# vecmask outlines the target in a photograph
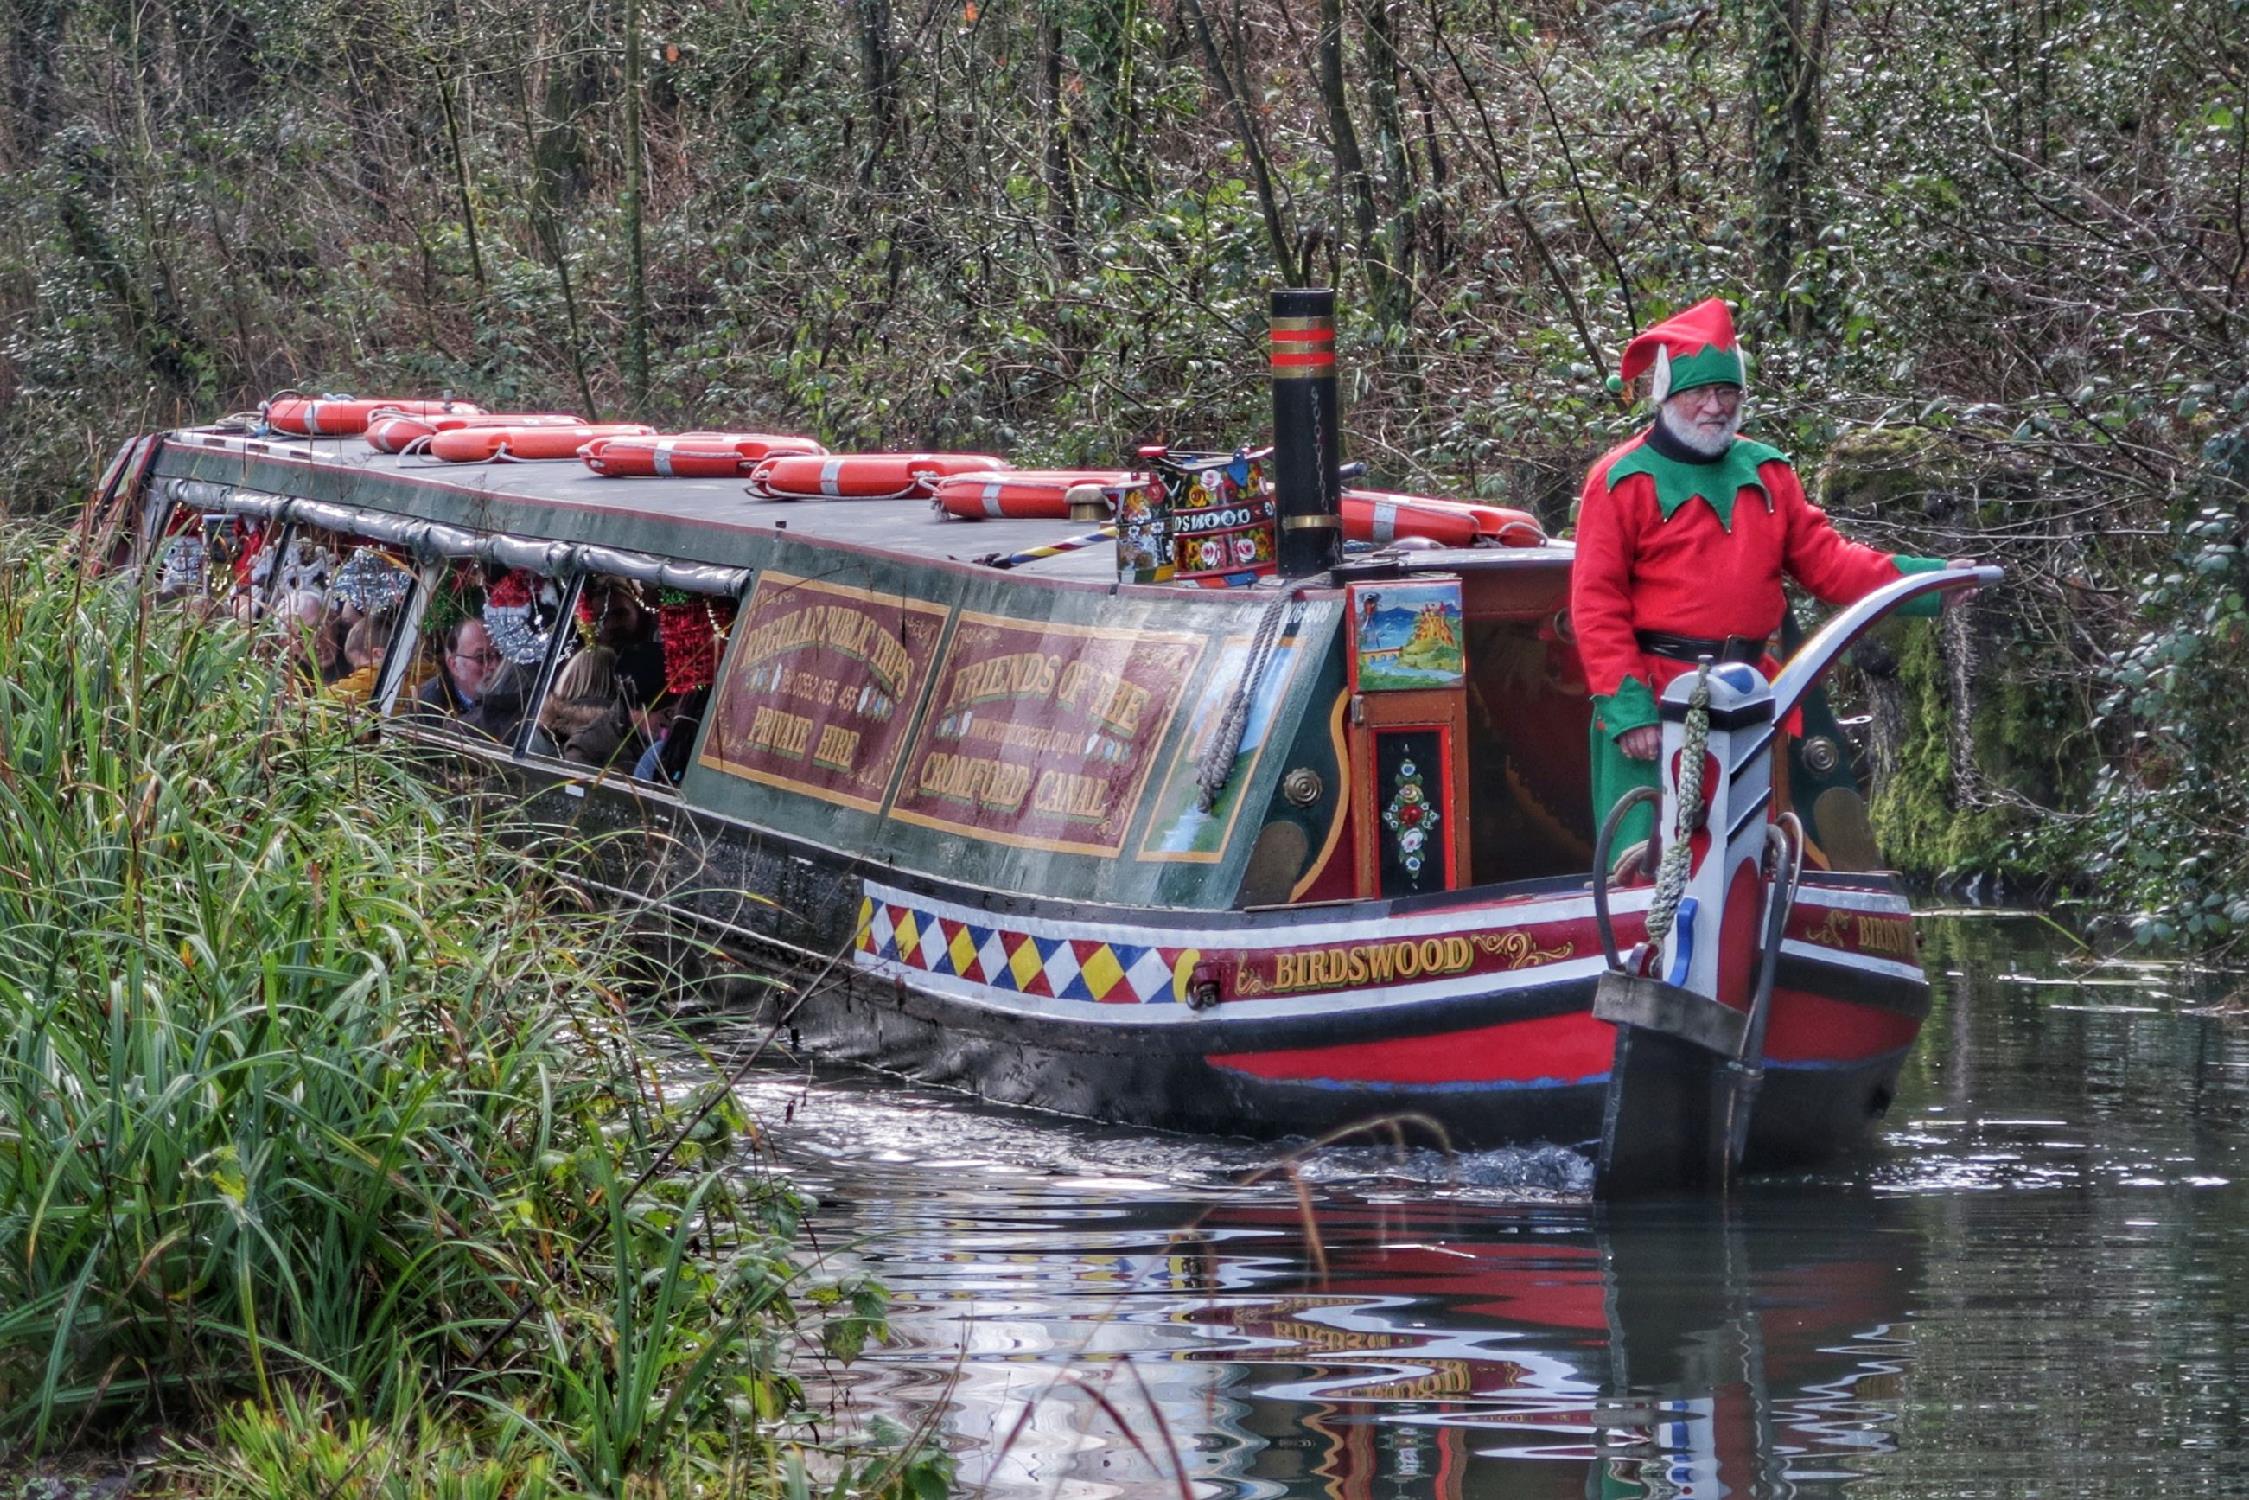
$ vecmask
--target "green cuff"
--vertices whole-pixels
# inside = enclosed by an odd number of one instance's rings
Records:
[[[1659,720],[1656,702],[1648,685],[1635,675],[1626,675],[1621,681],[1617,692],[1611,695],[1596,695],[1591,699],[1595,714],[1604,731],[1612,740],[1633,729],[1656,724]]]
[[[1941,615],[1945,596],[1940,593],[1933,593],[1914,599],[1893,612],[1900,617],[1933,618]],[[1902,576],[1941,571],[1949,567],[1948,560],[1920,557],[1900,554],[1893,557],[1893,562]]]

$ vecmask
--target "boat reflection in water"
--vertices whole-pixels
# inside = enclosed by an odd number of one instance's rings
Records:
[[[1902,1204],[1802,1195],[1783,1200],[1628,1207],[1321,1204],[1315,1247],[1293,1203],[1221,1204],[1186,1241],[1166,1245],[1141,1207],[1079,1223],[1080,1257],[1054,1254],[1058,1237],[1033,1203],[958,1223],[950,1268],[890,1266],[905,1349],[888,1357],[919,1368],[876,1399],[920,1408],[939,1400],[967,1482],[994,1494],[1396,1497],[1834,1494],[1894,1449],[1889,1401],[1907,1350],[1897,1330],[1914,1282],[1919,1239]],[[1095,1319],[1087,1306],[1113,1294],[1115,1311]]]

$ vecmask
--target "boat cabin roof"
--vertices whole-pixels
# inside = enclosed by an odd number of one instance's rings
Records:
[[[604,478],[572,460],[465,464],[376,452],[358,437],[253,437],[213,427],[167,433],[158,474],[396,514],[482,532],[625,549],[686,562],[738,568],[759,566],[776,538],[892,555],[904,562],[982,568],[986,561],[1081,538],[1094,529],[1085,522],[996,518],[969,520],[951,517],[926,500],[833,499],[778,501],[750,495],[740,479]],[[1353,576],[1397,576],[1432,571],[1486,576],[1567,566],[1573,551],[1565,542],[1540,546],[1383,552],[1351,559],[1344,570]],[[1113,547],[1100,542],[1020,564],[1012,571],[1018,579],[1116,589]]]
[[[192,429],[170,435],[164,472],[233,482],[252,489],[418,516],[425,520],[553,540],[593,542],[684,560],[730,566],[751,564],[757,538],[779,531],[794,539],[831,543],[923,562],[967,564],[1078,538],[1094,528],[1082,522],[993,518],[977,521],[950,517],[926,500],[839,499],[780,501],[750,496],[740,479],[604,478],[576,460],[464,464],[374,451],[358,436],[313,438],[247,437],[211,429]],[[1108,586],[1116,580],[1113,548],[1098,544],[1036,560],[1035,575],[1042,579]]]

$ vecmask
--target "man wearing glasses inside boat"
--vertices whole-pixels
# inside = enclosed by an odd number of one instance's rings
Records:
[[[1810,504],[1786,455],[1739,434],[1747,369],[1726,302],[1712,297],[1641,333],[1624,347],[1616,389],[1646,373],[1656,417],[1650,427],[1593,464],[1579,500],[1570,613],[1593,704],[1591,751],[1595,826],[1634,787],[1656,785],[1661,738],[1657,702],[1670,681],[1693,670],[1701,657],[1758,664],[1768,678],[1778,669],[1767,648],[1786,611],[1783,574],[1828,605],[1845,605],[1906,574],[1974,564],[1885,553],[1841,537],[1822,510]],[[1651,832],[1653,810],[1643,805],[1627,818],[1613,847],[1630,851]],[[1933,614],[1941,607],[1938,595],[1908,604],[1900,613]]]
[[[473,616],[458,621],[444,634],[441,670],[415,691],[406,712],[450,718],[462,726],[504,743],[511,741],[522,721],[522,694],[518,670],[493,643],[483,621]]]

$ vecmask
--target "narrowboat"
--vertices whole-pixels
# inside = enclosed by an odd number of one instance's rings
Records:
[[[1612,1192],[1724,1183],[1734,1171],[1820,1161],[1863,1140],[1884,1110],[1929,1000],[1905,889],[1879,867],[1819,679],[1852,638],[1910,597],[1977,582],[1967,571],[1909,577],[1833,619],[1771,680],[1738,663],[1708,670],[1701,702],[1666,698],[1666,766],[1691,736],[1708,746],[1685,871],[1611,880],[1588,809],[1588,699],[1566,616],[1572,550],[1514,511],[1346,488],[1338,447],[1331,293],[1274,293],[1272,447],[1196,457],[1150,448],[1114,474],[1024,473],[989,455],[830,455],[806,439],[573,425],[568,413],[510,419],[448,404],[282,398],[256,416],[134,439],[104,474],[94,514],[133,518],[145,578],[161,593],[227,596],[245,613],[303,607],[387,736],[464,757],[589,825],[641,831],[629,872],[601,874],[755,960],[806,965],[819,976],[773,999],[788,1036],[810,1050],[1026,1106],[1176,1131],[1318,1136],[1385,1116],[1413,1116],[1460,1145],[1545,1141],[1595,1145]],[[1666,787],[1659,827],[1682,828],[1677,784]]]

